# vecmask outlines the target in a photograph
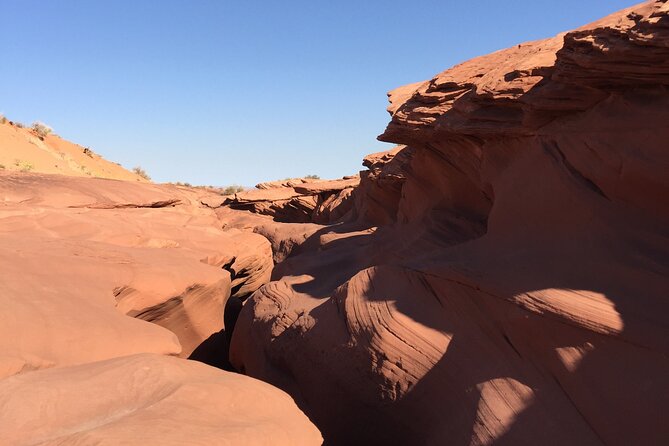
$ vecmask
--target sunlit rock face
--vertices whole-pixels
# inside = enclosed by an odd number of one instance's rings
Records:
[[[221,204],[233,209],[250,211],[256,214],[270,216],[276,221],[325,224],[341,221],[349,214],[353,206],[352,193],[360,180],[356,175],[335,180],[323,180],[311,178],[299,178],[257,184],[255,189],[238,192],[224,200]]]
[[[669,315],[669,240],[669,149],[669,2],[652,0],[551,39],[526,43],[460,64],[425,82],[401,88],[390,93],[391,122],[379,139],[402,145],[393,151],[368,157],[350,220],[340,225],[313,228],[273,271],[273,281],[257,290],[242,310],[233,338],[230,357],[237,368],[289,391],[333,444],[450,444],[463,445],[516,444],[594,445],[663,444],[669,442],[669,425],[663,421],[669,388]],[[293,233],[276,229],[272,246],[281,246],[281,235]]]
[[[149,444],[172,445],[263,444],[312,446],[323,443],[319,432],[295,406],[290,396],[267,384],[242,375],[225,372],[198,362],[151,354],[137,354],[77,366],[44,370],[17,375],[0,381],[0,443],[10,445],[134,445]]]
[[[165,185],[70,176],[0,171],[0,398],[0,445],[68,444],[124,445],[245,444],[320,445],[322,436],[287,394],[265,383],[185,359],[226,328],[224,310],[229,299],[243,299],[269,281],[273,264],[270,242],[260,235],[225,228],[213,209],[201,203],[213,198],[201,190]]]

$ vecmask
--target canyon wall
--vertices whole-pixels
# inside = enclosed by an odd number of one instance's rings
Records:
[[[302,240],[295,238],[296,225],[265,222],[245,225],[269,238],[274,248],[290,244],[272,273],[273,281],[257,290],[242,309],[233,336],[230,361],[240,371],[279,386],[292,395],[332,444],[556,444],[592,445],[667,444],[669,427],[663,420],[668,393],[669,225],[669,2],[652,0],[551,39],[526,43],[460,64],[426,81],[390,92],[391,122],[379,139],[401,146],[366,158],[360,184],[353,192],[353,208],[333,226],[309,226]]]

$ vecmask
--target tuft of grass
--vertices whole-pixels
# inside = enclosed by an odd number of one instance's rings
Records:
[[[151,178],[145,170],[139,166],[137,166],[133,168],[132,171],[133,172],[137,175],[148,181],[151,181]]]
[[[41,138],[45,138],[45,137],[53,132],[53,129],[49,126],[39,121],[34,121],[31,127],[31,128],[34,133]]]
[[[21,172],[27,172],[31,171],[34,167],[35,166],[31,163],[27,161],[23,161],[18,159],[15,159],[14,164]]]
[[[313,175],[308,175],[301,177],[289,177],[278,180],[276,181],[289,181],[305,179],[320,179],[320,176],[311,174]]]
[[[175,182],[171,182],[167,184],[172,184],[177,186],[188,187],[192,187],[192,184],[187,182],[182,182],[179,181]]]
[[[20,122],[13,122],[13,125],[17,127],[18,128],[24,128],[24,124]]]
[[[7,118],[2,114],[0,114],[0,124],[4,124],[8,122]]]

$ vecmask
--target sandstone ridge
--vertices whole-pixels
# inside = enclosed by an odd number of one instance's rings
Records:
[[[460,64],[426,81],[390,92],[391,122],[379,139],[401,145],[392,151],[367,157],[348,217],[331,226],[308,226],[239,217],[221,209],[236,225],[266,235],[284,260],[273,269],[273,281],[257,290],[242,309],[232,340],[231,361],[239,370],[289,391],[332,444],[570,444],[589,445],[666,444],[669,431],[661,417],[669,395],[667,325],[669,185],[669,130],[669,2],[652,0],[551,39],[529,42]]]
[[[225,320],[224,308],[234,308],[269,279],[273,265],[270,243],[260,235],[223,228],[214,210],[200,203],[215,198],[205,191],[168,185],[48,174],[0,171],[0,306],[0,444],[22,445],[41,444],[249,444],[320,445],[320,434],[287,394],[266,384],[184,358],[200,359],[223,368],[231,368],[227,362],[227,345],[234,321]]]

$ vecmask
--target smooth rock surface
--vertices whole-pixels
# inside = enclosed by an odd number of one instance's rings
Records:
[[[332,444],[581,445],[668,444],[669,426],[663,419],[669,395],[669,302],[666,295],[669,288],[669,150],[669,2],[650,1],[551,39],[523,44],[460,64],[428,81],[401,88],[390,93],[392,121],[380,139],[407,147],[369,157],[355,196],[354,219],[315,230],[273,272],[274,281],[259,289],[242,309],[232,341],[231,358],[237,368],[289,391]]]
[[[28,373],[0,380],[0,444],[7,445],[226,445],[321,445],[321,435],[288,395],[265,383],[237,374],[224,372],[197,362],[149,354],[139,354],[76,366]]]
[[[263,236],[224,227],[213,209],[201,203],[213,197],[200,190],[173,186],[69,176],[0,171],[0,400],[0,445],[93,445],[199,444],[203,445],[322,444],[320,434],[289,396],[265,383],[173,356],[187,357],[215,337],[226,339],[224,321],[235,321],[223,313],[229,299],[242,300],[269,280],[273,264],[270,244]],[[212,362],[227,363],[227,347],[221,344],[209,352]]]

